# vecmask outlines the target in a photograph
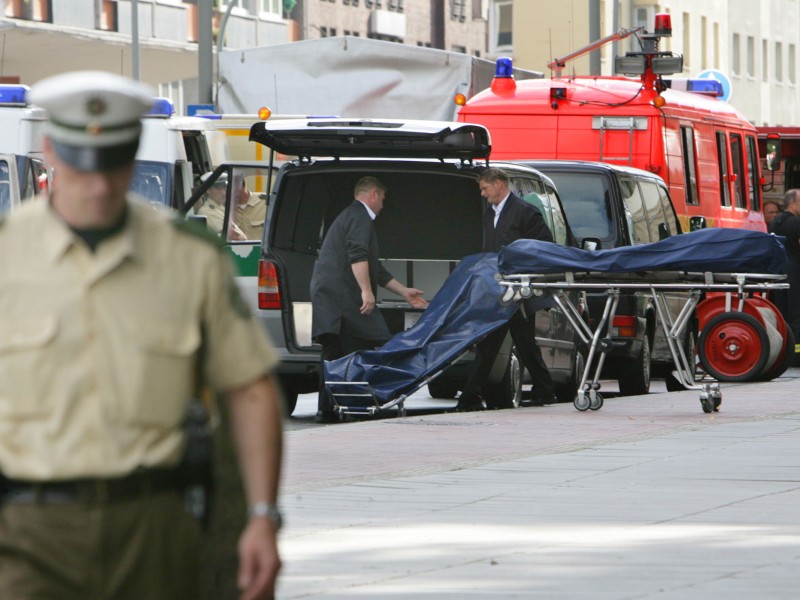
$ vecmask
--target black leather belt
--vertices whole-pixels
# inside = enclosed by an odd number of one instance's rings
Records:
[[[7,480],[3,500],[7,502],[49,504],[80,502],[91,504],[104,504],[122,501],[165,491],[179,491],[182,487],[180,475],[177,469],[141,469],[125,477],[101,479],[82,479],[42,482],[15,480]]]

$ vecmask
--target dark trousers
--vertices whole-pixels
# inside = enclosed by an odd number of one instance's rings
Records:
[[[318,336],[317,340],[322,346],[319,380],[318,411],[328,415],[333,414],[333,405],[325,389],[324,370],[324,362],[338,359],[360,350],[373,349],[381,345],[381,341],[365,339],[353,336],[346,333],[334,334],[329,333]]]
[[[19,600],[182,600],[196,600],[198,592],[200,532],[197,523],[185,510],[182,495],[169,491],[123,501],[95,504],[80,500],[48,503],[7,501],[0,508],[0,598]]]
[[[535,320],[526,318],[521,310],[516,312],[507,325],[503,326],[491,333],[478,344],[476,350],[476,356],[470,376],[461,397],[468,401],[473,401],[478,394],[482,394],[490,372],[507,333],[510,331],[517,353],[523,367],[529,371],[533,384],[533,394],[535,398],[540,398],[550,401],[554,394],[554,387],[550,374],[535,338]]]

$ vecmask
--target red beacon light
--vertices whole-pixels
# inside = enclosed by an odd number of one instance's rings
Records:
[[[659,13],[655,15],[655,27],[654,34],[660,36],[671,37],[672,30],[671,21],[671,15],[668,13]]]
[[[496,62],[496,72],[491,84],[491,88],[492,92],[498,95],[511,95],[516,89],[516,83],[513,74],[512,58],[507,57],[499,57]]]

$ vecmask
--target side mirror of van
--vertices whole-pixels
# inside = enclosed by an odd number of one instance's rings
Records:
[[[780,170],[780,166],[782,158],[780,134],[769,134],[765,143],[766,153],[766,170],[774,172]]]
[[[590,251],[601,250],[601,243],[600,239],[596,238],[587,237],[582,240],[581,244],[581,248],[584,250]]]
[[[694,216],[690,218],[689,227],[690,232],[695,231],[702,229],[706,229],[707,225],[705,217],[699,216]]]

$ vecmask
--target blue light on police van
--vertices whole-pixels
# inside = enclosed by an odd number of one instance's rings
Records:
[[[9,105],[27,105],[27,101],[26,97],[29,87],[25,85],[9,84],[0,84],[0,104]]]
[[[146,114],[146,116],[169,117],[174,114],[174,104],[167,98],[160,97],[155,99],[154,105]]]
[[[496,66],[495,77],[502,78],[511,78],[513,75],[513,70],[512,59],[508,57],[499,57],[496,62]]]
[[[722,96],[724,93],[722,83],[715,79],[687,79],[686,90],[690,92],[706,94],[716,96]]]

